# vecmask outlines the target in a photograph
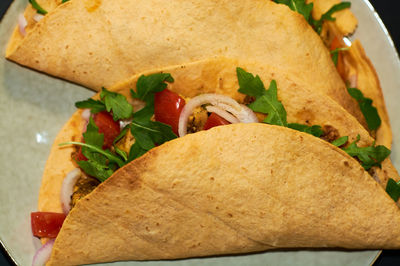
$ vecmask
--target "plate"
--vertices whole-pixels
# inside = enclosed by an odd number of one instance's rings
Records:
[[[2,55],[0,59],[0,177],[0,241],[17,265],[30,265],[36,249],[40,246],[40,242],[32,236],[30,225],[30,212],[36,211],[37,202],[42,172],[52,143],[58,131],[74,111],[74,102],[92,96],[93,92],[80,86],[28,69],[7,61],[3,56],[7,42],[16,23],[18,14],[22,12],[27,4],[27,0],[15,0],[0,23],[0,50]],[[364,46],[367,54],[375,66],[380,79],[391,121],[393,132],[400,132],[400,119],[398,115],[400,108],[396,103],[400,97],[400,63],[394,46],[383,24],[367,0],[352,0],[352,9],[360,23],[354,38],[359,38]],[[123,262],[114,264],[116,265],[221,265],[371,265],[380,251],[297,250],[299,251],[273,251],[256,254],[167,261],[133,262]],[[391,157],[395,166],[400,170],[400,134],[395,134]]]

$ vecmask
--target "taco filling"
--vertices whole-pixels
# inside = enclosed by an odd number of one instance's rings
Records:
[[[356,158],[363,166],[367,170],[374,166],[378,166],[391,152],[383,146],[358,147],[356,141],[348,145],[348,138],[344,136],[340,137],[338,131],[330,125],[310,125],[287,122],[286,112],[284,107],[277,97],[277,85],[273,79],[267,91],[260,79],[240,68],[236,68],[240,87],[239,92],[245,94],[242,101],[237,101],[227,96],[218,94],[201,94],[192,98],[186,97],[167,89],[167,82],[173,82],[172,76],[167,73],[161,73],[143,76],[138,79],[136,92],[131,89],[131,96],[129,100],[123,95],[103,89],[98,100],[90,99],[76,103],[76,107],[85,109],[82,113],[82,119],[86,120],[80,144],[75,142],[76,152],[72,154],[72,159],[81,170],[81,174],[74,185],[71,200],[65,199],[72,208],[82,198],[88,194],[120,167],[139,157],[154,147],[172,139],[218,126],[242,122],[246,123],[261,122],[288,127],[297,130],[309,133],[343,148],[347,152]],[[135,99],[136,107],[130,104]]]

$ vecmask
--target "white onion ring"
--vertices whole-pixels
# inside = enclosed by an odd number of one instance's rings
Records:
[[[37,22],[39,22],[42,18],[43,20],[44,15],[37,13],[33,16],[33,19]]]
[[[19,14],[18,19],[18,24],[20,33],[24,36],[26,36],[26,31],[25,29],[28,24],[26,19],[23,14]]]
[[[350,76],[349,75],[348,80],[349,84],[351,88],[357,88],[357,75],[355,74]]]
[[[238,119],[234,116],[226,111],[218,107],[214,106],[207,106],[206,109],[208,112],[217,114],[218,115],[223,118],[229,122],[233,124],[235,123],[239,123],[239,119]]]
[[[70,211],[71,207],[70,208],[71,196],[73,192],[73,188],[76,182],[81,175],[81,172],[79,168],[75,168],[67,174],[63,181],[63,182],[61,190],[61,203],[63,211],[66,215]]]
[[[119,125],[121,130],[123,129],[132,122],[132,119],[125,119],[123,120],[119,120]]]
[[[210,104],[214,106],[218,107],[229,112],[235,116],[240,122],[245,123],[259,122],[257,118],[253,111],[243,105],[241,105],[230,97],[224,95],[214,94],[203,94],[193,98],[189,101],[186,104],[182,110],[179,119],[178,132],[180,137],[186,135],[187,131],[187,125],[189,116],[193,114],[193,110],[198,107],[204,104]]]
[[[50,239],[40,248],[38,249],[33,258],[32,266],[44,266],[46,263],[50,258],[55,239]]]

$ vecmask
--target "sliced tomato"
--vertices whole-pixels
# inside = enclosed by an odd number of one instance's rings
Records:
[[[65,219],[66,215],[62,213],[46,212],[31,212],[31,222],[32,232],[34,236],[39,237],[55,238],[58,234]]]
[[[337,63],[336,67],[338,72],[344,81],[347,79],[346,74],[343,57],[342,51],[341,53],[339,50]],[[331,52],[332,51],[338,48],[342,48],[343,46],[343,45],[338,37],[335,37],[332,42],[330,48]]]
[[[224,125],[231,124],[230,122],[218,115],[214,113],[211,113],[203,127],[203,130],[207,130],[213,127]]]
[[[111,147],[115,138],[120,134],[120,126],[118,121],[114,121],[112,115],[109,113],[105,111],[98,113],[94,115],[94,121],[97,127],[99,128],[99,132],[104,134],[104,140],[103,149],[107,149]]]
[[[176,93],[171,91],[165,88],[164,90],[155,94],[155,101],[154,106],[155,104],[154,112],[155,110],[155,120],[169,125],[171,126],[174,133],[178,135],[178,131],[179,117],[182,110],[185,105],[185,100]]]

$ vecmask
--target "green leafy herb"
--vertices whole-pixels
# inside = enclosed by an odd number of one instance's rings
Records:
[[[255,77],[250,73],[247,72],[243,69],[238,67],[236,70],[239,86],[239,92],[253,97],[259,97],[265,94],[266,91],[263,83],[258,75]]]
[[[135,138],[135,147],[131,147],[131,150],[128,159],[130,161],[142,155],[147,151],[153,148],[157,145],[161,144],[178,137],[172,132],[171,126],[162,123],[149,120],[148,121],[137,119],[139,120],[134,119],[130,125],[130,129],[132,134]]]
[[[116,122],[117,120],[130,118],[132,115],[133,109],[132,105],[129,104],[126,98],[126,97],[121,94],[109,91],[107,89],[103,87],[100,96],[104,103],[108,112],[112,111],[113,117],[113,118]]]
[[[59,144],[62,145],[73,144],[82,146],[82,152],[84,156],[89,160],[85,161],[78,161],[77,163],[82,169],[86,173],[96,178],[102,182],[110,176],[118,167],[122,167],[125,163],[122,159],[115,155],[109,150],[103,150],[102,148],[104,141],[104,134],[100,133],[99,134],[99,130],[94,121],[93,118],[90,118],[86,131],[83,135],[84,139],[84,143],[76,142],[71,142]]]
[[[86,108],[91,110],[91,113],[96,113],[101,112],[106,110],[106,106],[105,105],[102,101],[98,100],[95,100],[90,98],[90,99],[82,101],[76,102],[75,105],[77,108],[81,108],[82,109]]]
[[[397,182],[391,178],[389,178],[386,188],[386,191],[389,195],[396,203],[399,198],[400,196],[400,181],[398,182]]]
[[[136,86],[136,92],[131,90],[132,97],[145,101],[146,105],[144,108],[135,113],[134,112],[133,120],[129,125],[132,134],[135,138],[135,142],[131,148],[128,157],[128,161],[131,161],[139,157],[157,145],[160,145],[167,141],[171,140],[178,137],[173,132],[171,126],[163,123],[152,121],[150,120],[154,113],[154,99],[155,93],[159,92],[165,89],[167,86],[166,82],[173,82],[174,80],[169,73],[159,73],[146,76],[142,75],[138,80]]]
[[[306,4],[306,0],[273,0],[277,3],[283,4],[287,5],[290,9],[304,16],[307,22],[310,22],[311,14],[313,7],[313,3]]]
[[[340,11],[344,9],[352,7],[350,2],[342,2],[337,4],[336,4],[330,8],[327,12],[323,14],[319,20],[316,20],[312,19],[312,25],[317,33],[320,34],[322,29],[323,22],[327,20],[331,21],[335,21],[336,20],[332,15],[336,12]]]
[[[32,6],[33,8],[37,10],[37,13],[44,15],[46,15],[48,12],[39,5],[36,1],[37,0],[29,0],[29,2]]]
[[[381,124],[381,120],[378,113],[377,109],[373,106],[372,105],[372,99],[364,97],[363,93],[358,89],[356,88],[348,88],[348,93],[355,99],[356,99],[359,105],[361,111],[364,116],[367,123],[368,127],[370,130],[374,130],[378,129]]]
[[[62,3],[65,3],[69,1],[70,0],[62,0]]]
[[[338,60],[339,52],[349,50],[349,48],[345,47],[343,48],[337,48],[331,51],[332,59],[335,65],[336,66],[337,66]]]
[[[321,127],[322,126],[317,125],[309,126],[301,124],[295,123],[290,123],[289,122],[288,127],[302,132],[308,133],[316,137],[319,137],[324,133]]]
[[[338,147],[342,146],[347,143],[348,139],[348,136],[345,136],[341,137],[331,142],[331,144],[336,146]]]
[[[304,16],[306,20],[314,29],[320,35],[322,28],[323,22],[327,20],[334,22],[335,18],[331,16],[336,12],[340,11],[347,8],[350,8],[351,4],[350,2],[345,2],[339,3],[331,7],[328,11],[323,14],[319,20],[313,19],[311,15],[313,7],[313,3],[306,4],[306,0],[273,0],[277,3],[286,5],[292,10]]]
[[[368,147],[358,147],[356,143],[360,140],[360,135],[358,135],[357,139],[353,142],[347,147],[343,149],[343,150],[351,156],[357,158],[361,161],[361,165],[368,171],[371,167],[376,166],[381,167],[381,162],[390,155],[391,151],[384,146],[380,145],[376,146],[374,146],[374,144]]]
[[[238,91],[251,96],[256,97],[256,100],[248,106],[253,110],[253,111],[263,113],[268,115],[263,122],[276,125],[287,126],[286,112],[282,104],[277,97],[277,85],[275,80],[272,80],[268,90],[265,90],[264,86],[259,76],[254,77],[253,75],[247,72],[240,68],[237,68],[237,73],[239,85],[240,87]]]
[[[139,99],[143,101],[147,104],[153,104],[154,100],[154,93],[163,91],[167,86],[166,82],[173,82],[174,80],[169,73],[158,73],[152,74],[147,76],[143,75],[139,77],[136,86],[136,92],[131,90],[132,97]]]

